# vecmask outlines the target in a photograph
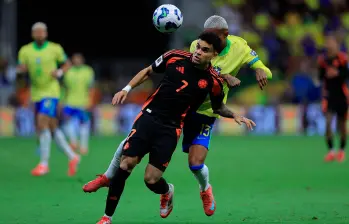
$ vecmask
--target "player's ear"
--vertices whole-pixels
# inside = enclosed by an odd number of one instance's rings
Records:
[[[228,29],[224,29],[222,33],[225,38],[229,35],[229,33]]]

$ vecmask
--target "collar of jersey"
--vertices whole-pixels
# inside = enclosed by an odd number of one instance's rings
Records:
[[[227,54],[229,51],[231,45],[231,41],[227,38],[227,42],[226,46],[219,55],[219,56],[223,56]]]
[[[47,47],[48,43],[48,41],[45,41],[41,47],[37,45],[37,44],[34,40],[33,45],[36,50],[41,50]]]

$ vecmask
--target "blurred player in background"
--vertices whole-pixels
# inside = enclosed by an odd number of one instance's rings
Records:
[[[60,93],[60,88],[58,78],[62,77],[64,73],[70,68],[70,62],[68,61],[63,49],[59,44],[47,41],[47,25],[41,22],[37,22],[32,27],[32,36],[34,41],[26,45],[22,46],[19,52],[18,59],[19,64],[17,68],[18,73],[29,73],[31,85],[31,99],[35,104],[36,120],[36,124],[39,137],[40,149],[40,163],[31,171],[32,175],[37,176],[46,175],[49,171],[49,159],[52,135],[57,143],[62,149],[69,159],[68,175],[71,176],[75,174],[80,159],[78,155],[73,152],[66,139],[63,133],[58,127],[58,121],[57,116]],[[58,63],[62,66],[58,68]]]
[[[336,159],[340,162],[343,162],[345,158],[346,134],[346,124],[348,108],[349,92],[346,82],[349,74],[348,67],[348,59],[346,54],[340,51],[339,44],[334,36],[328,36],[326,39],[326,52],[318,57],[319,77],[322,83],[322,108],[326,118],[326,139],[328,148],[328,152],[324,160],[328,162]],[[331,128],[331,124],[335,115],[337,118],[337,127],[339,128],[340,136],[340,145],[338,154],[334,151],[333,138],[333,134]]]
[[[208,151],[211,135],[211,131],[215,121],[219,116],[212,111],[209,98],[207,98],[198,111],[187,115],[184,123],[183,136],[183,151],[189,154],[189,167],[197,179],[200,185],[200,195],[203,203],[205,214],[209,216],[213,215],[216,208],[216,204],[212,192],[212,188],[209,182],[209,172],[208,168],[204,163]],[[239,80],[233,78],[238,72],[242,66],[247,65],[256,71],[256,78],[261,89],[267,84],[267,78],[272,78],[272,73],[259,59],[258,55],[248,46],[246,41],[239,37],[228,34],[228,25],[225,18],[215,15],[208,18],[204,25],[205,31],[215,32],[220,38],[225,49],[211,61],[216,71],[220,74],[229,74],[221,76],[228,82],[224,86],[224,104],[227,100],[227,95],[229,88],[236,85]],[[120,162],[120,157],[122,152],[123,141],[119,146],[106,172],[84,186],[84,191],[89,192],[93,192],[97,190],[101,187],[108,186],[109,181],[116,172]],[[190,51],[193,52],[199,47],[196,39],[191,45]]]
[[[94,81],[94,71],[90,66],[86,65],[83,55],[79,53],[77,53],[72,56],[72,60],[73,66],[68,70],[64,76],[63,80],[63,84],[65,88],[65,96],[63,112],[64,128],[69,138],[71,145],[72,149],[80,149],[80,154],[86,154],[88,151],[88,146],[90,131],[90,116],[88,111],[89,107],[89,93]],[[72,119],[78,119],[79,123],[80,143],[78,145],[78,139],[73,121]]]

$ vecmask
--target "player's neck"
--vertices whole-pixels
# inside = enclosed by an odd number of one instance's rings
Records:
[[[198,68],[204,70],[208,68],[209,66],[209,64],[202,64],[204,65],[199,64],[195,66]]]
[[[42,41],[35,41],[35,42],[38,47],[41,47],[45,44],[46,40]]]

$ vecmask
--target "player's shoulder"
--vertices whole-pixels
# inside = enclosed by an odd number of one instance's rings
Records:
[[[61,44],[55,42],[49,41],[48,42],[48,46],[53,49],[62,49],[62,48]]]
[[[192,54],[189,52],[183,50],[177,49],[173,49],[168,51],[163,55],[165,58],[175,57],[190,58]]]
[[[224,80],[216,70],[211,66],[208,70],[210,74],[212,79],[214,82],[218,82],[219,84],[223,84],[224,82]]]
[[[20,48],[20,52],[21,51],[24,52],[22,51],[27,51],[31,49],[33,49],[33,42],[29,42],[31,43],[28,43],[24,45]]]
[[[241,45],[247,45],[247,41],[241,37],[233,35],[229,35],[228,34],[227,39],[233,43],[237,43]]]
[[[193,41],[192,40],[191,46],[193,46],[194,45],[195,47],[198,41],[197,39]]]

